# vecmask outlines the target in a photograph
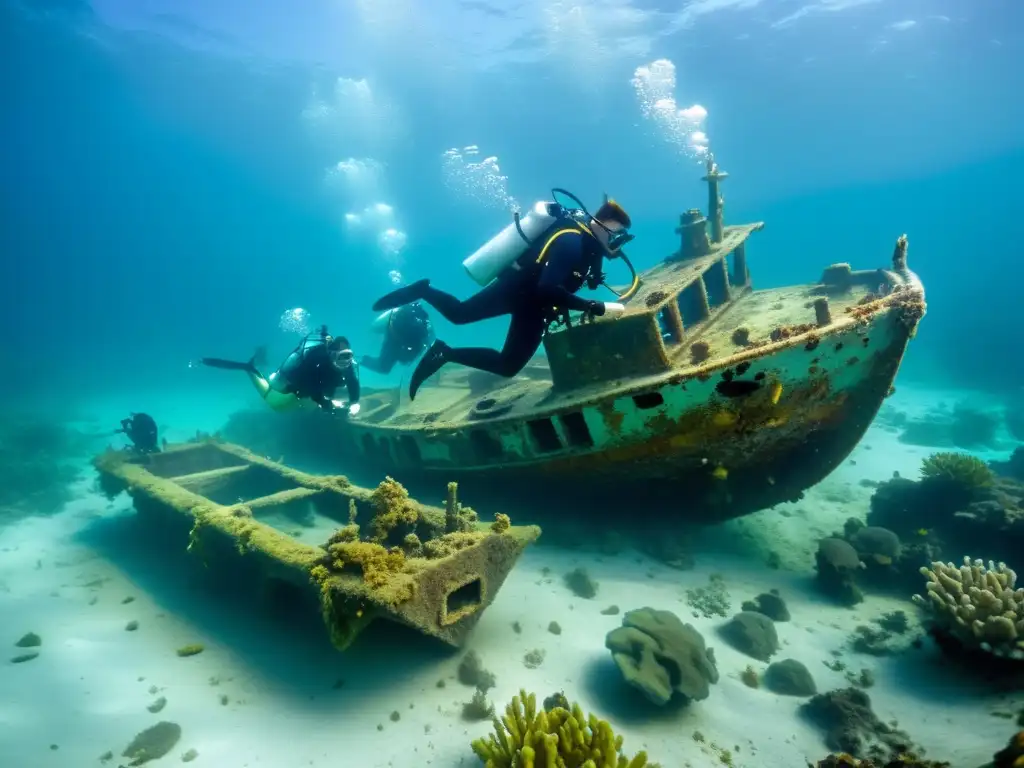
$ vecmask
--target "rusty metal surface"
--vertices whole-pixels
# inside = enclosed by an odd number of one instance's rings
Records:
[[[890,267],[855,271],[848,264],[827,265],[818,282],[766,290],[752,289],[746,242],[764,223],[724,227],[719,183],[728,176],[708,158],[709,213],[706,219],[695,209],[680,218],[680,250],[641,274],[641,286],[620,316],[548,330],[544,342],[548,362],[536,361],[511,381],[447,368],[410,403],[398,393],[367,393],[362,415],[333,428],[311,420],[303,423],[330,443],[331,451],[371,466],[386,467],[407,477],[446,474],[489,490],[521,491],[537,498],[566,486],[599,489],[597,498],[688,494],[716,516],[741,514],[797,494],[829,472],[856,444],[891,387],[907,345],[925,311],[923,285],[907,267],[907,238],[897,239]]]

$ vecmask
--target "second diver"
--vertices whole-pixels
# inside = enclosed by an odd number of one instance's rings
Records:
[[[258,370],[256,357],[247,362],[238,362],[215,358],[202,358],[202,364],[215,368],[245,371],[261,397],[275,411],[291,410],[307,399],[326,411],[340,410],[354,416],[359,412],[360,385],[358,371],[348,340],[344,337],[331,337],[324,325],[320,331],[308,334],[275,372],[266,377]],[[333,400],[335,392],[343,383],[347,387],[348,403]]]
[[[428,314],[418,301],[394,309],[390,309],[378,318],[374,325],[383,324],[384,339],[378,357],[364,355],[360,361],[360,366],[382,374],[389,374],[396,363],[407,365],[416,360],[433,340],[433,331]]]
[[[575,294],[585,285],[595,290],[603,280],[602,266],[604,256],[615,258],[623,245],[634,238],[628,233],[632,221],[626,211],[614,200],[606,200],[593,216],[577,217],[539,213],[545,228],[532,242],[524,233],[525,217],[522,225],[517,215],[513,238],[520,236],[528,245],[483,288],[465,301],[431,286],[427,278],[398,289],[379,299],[373,306],[374,312],[391,309],[422,300],[434,308],[448,321],[461,325],[505,315],[511,315],[510,325],[502,350],[477,347],[453,347],[440,340],[434,341],[411,375],[409,394],[412,399],[425,381],[448,363],[455,363],[510,378],[521,371],[537,351],[551,322],[568,310],[582,311],[591,317],[605,315],[607,303],[581,298]]]

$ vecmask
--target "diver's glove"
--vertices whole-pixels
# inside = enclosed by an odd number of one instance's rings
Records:
[[[357,402],[350,405],[339,399],[335,400],[329,401],[329,405],[324,406],[325,410],[345,416],[354,416],[358,414],[360,410],[360,406]]]
[[[605,305],[603,302],[595,301],[589,301],[587,309],[583,313],[581,320],[584,323],[593,322],[595,317],[603,316],[605,313]]]
[[[625,312],[625,307],[623,304],[614,302],[594,302],[589,303],[592,305],[583,313],[583,322],[594,322],[596,317],[604,316],[613,317],[617,317],[621,315]]]

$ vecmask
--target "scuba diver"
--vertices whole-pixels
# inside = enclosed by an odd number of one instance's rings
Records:
[[[382,374],[390,373],[396,363],[407,365],[413,362],[433,340],[433,331],[428,314],[419,302],[412,303],[389,310],[380,315],[374,323],[374,329],[383,331],[384,337],[379,356],[364,355],[360,362],[361,366]]]
[[[121,429],[115,430],[114,434],[125,434],[139,453],[145,454],[159,452],[158,441],[158,430],[155,420],[146,413],[131,413],[129,417],[121,420]]]
[[[464,301],[431,286],[429,279],[422,279],[389,293],[373,305],[374,311],[393,309],[422,299],[449,321],[460,325],[511,314],[510,326],[502,350],[452,347],[440,340],[434,341],[414,371],[410,381],[409,398],[414,399],[422,383],[448,363],[455,363],[506,377],[513,377],[524,368],[540,346],[550,324],[570,310],[584,311],[584,319],[625,311],[621,304],[584,299],[575,295],[585,284],[593,291],[605,280],[601,269],[604,257],[617,258],[621,248],[635,237],[628,232],[632,219],[618,203],[608,197],[592,217],[580,203],[580,210],[568,210],[557,202],[539,202],[524,217],[519,217],[463,263],[469,274],[483,289]],[[560,188],[552,193],[562,193],[579,203],[579,199]],[[633,292],[639,285],[634,271]]]
[[[245,371],[260,395],[274,411],[290,410],[308,399],[325,411],[341,410],[350,415],[356,415],[359,410],[360,385],[358,371],[348,340],[344,337],[333,337],[328,334],[326,325],[320,331],[308,334],[275,372],[264,378],[258,369],[256,357],[247,362],[238,362],[214,358],[201,358],[202,365],[229,370]],[[335,391],[343,382],[346,386],[349,398],[347,404],[333,399]]]

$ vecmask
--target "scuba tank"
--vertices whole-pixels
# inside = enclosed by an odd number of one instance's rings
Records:
[[[514,220],[463,262],[464,267],[471,278],[481,286],[486,286],[525,254],[534,243],[557,224],[564,223],[568,217],[564,208],[556,202],[540,201],[524,217],[516,212]]]
[[[513,267],[533,246],[560,227],[571,226],[589,227],[592,217],[583,202],[568,190],[556,186],[551,192],[552,200],[536,203],[524,217],[516,212],[514,220],[462,263],[469,275],[477,285],[485,287],[507,269]],[[625,253],[620,252],[614,257],[623,259],[632,274],[631,286],[623,293],[615,295],[624,303],[630,300],[640,288],[640,276]],[[580,208],[566,208],[554,198],[558,195],[563,195],[578,204]],[[605,283],[605,288],[612,289]]]
[[[470,277],[481,286],[486,286],[506,270],[512,267],[538,242],[560,228],[576,226],[585,228],[589,226],[592,217],[578,197],[563,188],[553,188],[551,201],[538,201],[525,216],[515,213],[514,220],[464,261],[463,265]],[[619,252],[615,258],[621,258],[631,273],[631,282],[629,288],[618,296],[621,302],[626,302],[636,294],[640,286],[639,276],[625,253]],[[555,198],[560,193],[577,204],[579,208],[571,208],[563,205]]]
[[[387,331],[390,326],[393,313],[395,312],[397,308],[386,311],[380,314],[371,324],[371,329],[374,333],[383,334]]]

